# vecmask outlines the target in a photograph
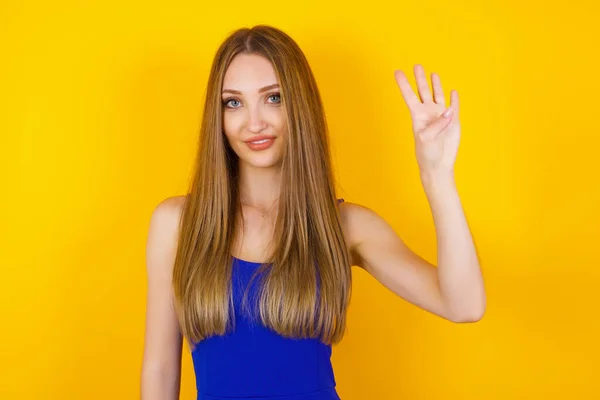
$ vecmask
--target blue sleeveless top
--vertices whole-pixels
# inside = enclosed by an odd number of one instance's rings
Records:
[[[331,362],[332,347],[316,339],[297,339],[285,338],[258,322],[242,310],[242,296],[254,272],[262,264],[243,260],[233,257],[232,290],[234,304],[235,326],[234,330],[222,336],[212,336],[197,343],[192,353],[192,357],[196,378],[197,400],[240,400],[244,399],[281,400],[341,400],[335,389],[336,383]],[[248,289],[249,304],[257,304],[253,300],[257,294],[256,278]]]

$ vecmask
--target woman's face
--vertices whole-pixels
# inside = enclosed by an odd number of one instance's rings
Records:
[[[241,162],[257,167],[272,167],[280,164],[287,134],[284,111],[282,106],[279,87],[274,68],[268,60],[261,56],[253,54],[239,54],[234,58],[226,72],[224,77],[222,97],[223,103],[223,124],[224,132],[231,147],[239,157]]]

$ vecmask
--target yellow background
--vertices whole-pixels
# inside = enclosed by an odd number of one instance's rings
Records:
[[[228,33],[238,27],[266,22],[286,30],[301,45],[314,69],[327,109],[341,197],[371,207],[385,217],[414,250],[435,262],[434,228],[417,172],[409,116],[394,79],[393,69],[404,69],[414,86],[413,65],[419,63],[441,75],[445,91],[457,89],[461,100],[462,140],[456,168],[458,188],[477,244],[486,280],[489,307],[481,323],[465,325],[450,324],[397,298],[364,272],[356,270],[347,337],[334,349],[333,358],[339,393],[343,399],[589,399],[598,396],[599,317],[599,150],[598,7],[593,1],[483,1],[331,2],[82,2],[4,1],[0,5],[0,105],[1,267],[0,399],[138,399],[145,305],[144,247],[151,209],[163,198],[185,192],[194,152],[206,80],[214,51]],[[189,354],[184,355],[181,399],[195,399],[194,377]]]

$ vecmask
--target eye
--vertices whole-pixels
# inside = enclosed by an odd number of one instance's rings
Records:
[[[269,96],[269,99],[271,99],[275,98],[276,99],[272,102],[279,103],[281,102],[281,97],[279,93],[274,93]]]
[[[240,103],[239,102],[239,101],[233,98],[230,98],[225,100],[224,99],[223,104],[224,106],[229,108],[238,108],[236,107],[238,106],[234,105],[231,107],[229,105],[229,103],[234,102]]]

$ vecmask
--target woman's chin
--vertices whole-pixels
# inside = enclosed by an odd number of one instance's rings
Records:
[[[275,154],[271,153],[272,154],[265,154],[261,155],[257,154],[246,155],[239,160],[251,167],[256,168],[276,168],[281,166],[281,158]]]

